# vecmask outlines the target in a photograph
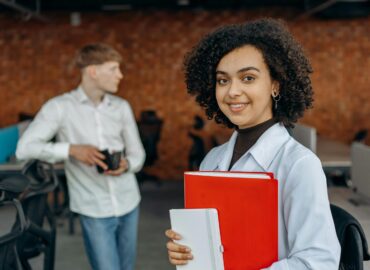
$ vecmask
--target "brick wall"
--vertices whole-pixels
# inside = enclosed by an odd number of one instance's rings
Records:
[[[87,43],[101,41],[111,44],[123,54],[125,61],[124,70],[125,76],[120,87],[119,95],[127,99],[132,105],[137,118],[142,110],[155,109],[164,122],[159,149],[160,158],[151,170],[164,179],[178,179],[187,165],[187,156],[191,142],[187,136],[194,114],[203,114],[192,98],[187,95],[181,71],[183,56],[202,35],[223,24],[240,22],[262,16],[270,16],[288,18],[290,29],[303,45],[312,62],[315,72],[313,76],[315,95],[314,109],[307,113],[302,122],[316,126],[320,134],[346,142],[352,138],[355,131],[361,128],[370,128],[369,118],[370,114],[369,74],[370,66],[370,44],[368,34],[369,18],[346,20],[329,20],[311,19],[297,22],[290,19],[299,14],[296,10],[268,10],[259,9],[250,11],[137,11],[106,13],[82,13],[82,25],[78,27],[69,26],[69,13],[46,13],[53,21],[47,25],[33,20],[26,22],[16,19],[13,13],[0,14],[0,127],[15,123],[19,112],[36,113],[45,101],[75,87],[79,79],[78,71],[72,67],[72,59],[76,49]],[[227,135],[228,130],[208,122],[205,133]]]

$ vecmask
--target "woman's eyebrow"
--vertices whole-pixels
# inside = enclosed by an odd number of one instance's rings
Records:
[[[255,71],[259,72],[261,71],[257,68],[252,66],[248,66],[250,67],[246,67],[239,70],[238,73],[240,73],[251,70],[255,70]]]
[[[216,74],[227,75],[227,72],[222,71],[220,70],[216,70]]]
[[[237,73],[242,73],[247,71],[254,70],[258,72],[260,72],[260,70],[258,68],[251,66],[247,67],[245,67],[240,69]],[[216,70],[216,74],[227,75],[228,73],[224,71],[220,70]]]

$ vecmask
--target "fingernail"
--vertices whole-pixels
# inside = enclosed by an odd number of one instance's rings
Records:
[[[192,250],[190,248],[186,248],[185,250],[186,252],[190,252]]]

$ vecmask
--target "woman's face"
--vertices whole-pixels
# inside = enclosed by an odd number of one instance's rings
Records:
[[[216,97],[218,105],[221,110],[230,121],[241,129],[254,126],[270,119],[273,117],[272,108],[272,92],[278,93],[278,83],[271,79],[268,68],[260,51],[251,45],[247,45],[236,49],[225,55],[220,61],[216,69]]]

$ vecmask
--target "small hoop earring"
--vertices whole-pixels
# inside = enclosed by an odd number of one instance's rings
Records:
[[[275,111],[277,108],[279,100],[280,102],[281,96],[280,94],[276,94],[276,92],[274,92],[272,96],[275,103]]]

